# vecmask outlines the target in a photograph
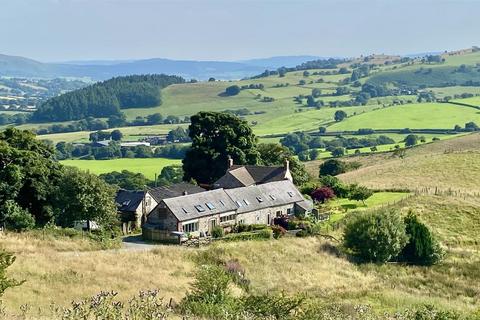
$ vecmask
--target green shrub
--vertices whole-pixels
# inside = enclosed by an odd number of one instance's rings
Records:
[[[407,244],[403,249],[400,255],[400,259],[407,262],[422,265],[432,265],[440,261],[443,256],[443,251],[438,243],[434,238],[427,226],[419,221],[416,215],[411,212],[404,219],[406,228],[406,232],[409,237],[409,240]]]
[[[25,231],[31,229],[35,227],[35,220],[33,216],[26,210],[22,208],[15,202],[11,200],[7,200],[4,207],[5,215],[5,222],[7,229],[18,231]]]
[[[305,237],[309,236],[309,233],[305,230],[301,230],[299,231],[294,235],[297,237]]]
[[[347,168],[346,164],[344,162],[337,159],[329,159],[320,165],[319,170],[319,175],[320,177],[328,175],[333,176],[335,176],[346,172]]]
[[[267,228],[267,225],[263,224],[238,224],[234,226],[232,231],[238,233],[245,232],[262,230]]]
[[[222,238],[222,240],[229,241],[253,240],[257,240],[268,239],[272,238],[272,230],[270,229],[265,229],[257,232],[251,232],[233,233],[229,234]]]
[[[390,210],[388,211],[377,211],[365,213],[358,213],[351,218],[347,223],[344,232],[344,236],[343,244],[352,254],[365,261],[370,262],[378,262],[383,263],[397,257],[406,244],[408,240],[405,229],[405,225],[400,215],[394,211]]]
[[[255,319],[295,319],[295,316],[298,312],[304,300],[304,297],[298,296],[289,297],[283,294],[277,295],[270,295],[251,295],[247,296],[242,299],[243,307],[246,312],[255,316]]]
[[[1,250],[0,251],[0,299],[4,293],[6,289],[17,286],[22,284],[24,282],[17,281],[13,279],[7,278],[6,273],[6,269],[13,264],[15,260],[15,256],[12,254],[8,252]],[[0,307],[1,305],[1,299],[0,301]],[[1,314],[1,309],[0,311],[0,316]]]
[[[260,230],[258,233],[258,237],[261,239],[271,239],[273,235],[273,233],[271,229],[263,229],[265,230]]]
[[[195,281],[192,286],[192,289],[181,302],[179,306],[181,313],[189,315],[190,314],[207,318],[220,318],[226,312],[232,312],[235,307],[235,301],[232,296],[229,287],[232,282],[232,278],[227,272],[224,267],[215,265],[202,265],[195,275]]]
[[[212,230],[212,237],[215,238],[220,238],[224,236],[224,230],[223,228],[219,226],[215,226]]]

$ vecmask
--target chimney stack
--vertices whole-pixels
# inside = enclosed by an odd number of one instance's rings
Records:
[[[234,164],[232,157],[229,155],[228,158],[228,168],[231,168]]]
[[[183,196],[189,195],[188,194],[188,193],[185,189],[183,192]]]
[[[285,159],[284,166],[285,170],[288,171],[290,170],[289,161],[288,159]]]

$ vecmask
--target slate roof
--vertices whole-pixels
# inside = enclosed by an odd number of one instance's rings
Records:
[[[255,211],[269,207],[273,207],[295,203],[303,203],[305,200],[301,194],[292,182],[288,180],[283,180],[263,184],[231,189],[216,189],[195,194],[166,199],[162,200],[165,204],[176,217],[180,221],[190,220],[209,215],[233,211],[240,213]],[[213,205],[213,208],[208,208],[207,203]],[[202,210],[196,209],[199,204]]]
[[[293,183],[287,180],[280,181],[245,187],[232,189],[226,189],[225,191],[229,196],[237,205],[238,208],[237,213],[242,213],[254,211],[270,207],[274,207],[304,201],[303,197]]]
[[[215,182],[215,187],[226,188],[235,188],[243,186],[249,186],[255,184],[262,184],[277,181],[281,181],[286,179],[286,171],[285,167],[281,166],[274,167],[270,166],[241,165],[234,165],[230,167],[225,175]]]
[[[148,190],[149,194],[158,202],[164,199],[182,196],[185,192],[188,194],[194,194],[206,191],[204,189],[195,185],[184,182],[180,183],[172,184],[173,185],[153,188]]]
[[[232,211],[236,211],[237,207],[230,197],[225,192],[223,189],[216,189],[214,190],[172,198],[162,200],[165,204],[176,217],[180,221],[195,219],[204,216]],[[207,207],[207,203],[213,205],[211,209]],[[196,206],[201,206],[198,210]],[[204,211],[199,211],[200,209]]]
[[[144,195],[143,191],[131,191],[120,189],[117,193],[115,200],[118,210],[122,212],[135,212],[141,203],[143,199]]]

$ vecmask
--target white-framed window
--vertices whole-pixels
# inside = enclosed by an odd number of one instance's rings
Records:
[[[199,225],[199,223],[197,222],[191,222],[193,223],[182,224],[183,232],[193,232],[198,231]]]
[[[229,221],[231,221],[235,220],[235,216],[237,215],[234,214],[230,214],[232,215],[228,215],[226,216],[220,217],[220,221],[221,223]]]
[[[291,215],[293,212],[292,213],[292,208],[287,208],[287,215]]]

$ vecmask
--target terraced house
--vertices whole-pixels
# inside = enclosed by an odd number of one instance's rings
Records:
[[[149,215],[143,227],[144,238],[151,240],[158,240],[175,241],[175,237],[182,233],[187,233],[193,236],[205,236],[210,234],[215,226],[220,226],[227,229],[236,224],[273,224],[273,218],[285,215],[292,215],[298,213],[308,213],[312,208],[312,203],[304,198],[289,178],[284,175],[289,166],[283,167],[242,167],[241,176],[233,177],[230,169],[227,173],[228,177],[222,177],[215,185],[220,188],[204,192],[163,199]],[[278,171],[282,168],[283,172],[271,181],[259,178],[269,176],[269,173]],[[262,172],[254,177],[247,172]],[[238,165],[233,171],[240,169]],[[233,181],[234,187],[229,183]],[[236,187],[240,183],[244,185]]]

